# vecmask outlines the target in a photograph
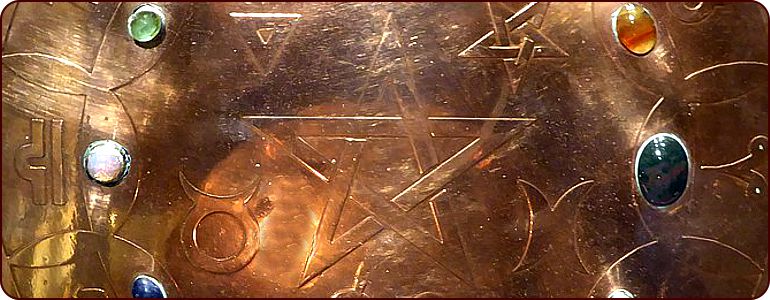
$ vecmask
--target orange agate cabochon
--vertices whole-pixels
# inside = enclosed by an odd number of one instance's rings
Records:
[[[630,3],[620,6],[612,15],[612,21],[613,31],[616,36],[618,41],[628,50],[637,55],[644,55],[650,52],[655,46],[657,37],[655,22],[650,14],[645,8],[637,4]]]

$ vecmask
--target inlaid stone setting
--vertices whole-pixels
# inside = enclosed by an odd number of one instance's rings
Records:
[[[162,36],[165,24],[165,17],[162,11],[158,6],[151,4],[143,4],[138,6],[130,16],[127,23],[129,35],[138,43],[149,43],[158,39]]]
[[[99,140],[91,143],[86,149],[83,156],[83,165],[87,175],[91,179],[102,185],[110,187],[118,184],[127,176],[131,166],[131,157],[127,149],[120,144],[112,140]]]
[[[639,4],[627,3],[614,11],[611,18],[613,31],[619,43],[628,50],[636,55],[644,55],[650,52],[654,47],[657,41],[657,34],[655,21],[647,10]]]
[[[658,133],[647,139],[638,150],[635,163],[635,174],[638,190],[651,205],[659,207],[671,205],[681,197],[687,187],[690,163],[688,153],[684,144],[678,137],[669,133]]]
[[[145,275],[139,275],[134,279],[132,287],[132,298],[167,298],[167,295],[161,283],[155,279],[149,276]]]
[[[627,290],[622,288],[620,288],[613,290],[608,296],[608,298],[635,298],[633,294]]]

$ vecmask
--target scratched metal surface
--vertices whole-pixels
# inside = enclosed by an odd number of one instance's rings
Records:
[[[342,296],[401,297],[603,297],[621,287],[637,296],[759,296],[767,289],[767,154],[750,147],[752,142],[768,144],[768,20],[766,10],[754,3],[709,4],[643,3],[656,21],[658,40],[651,54],[633,56],[613,39],[609,15],[622,3],[159,3],[168,19],[166,38],[154,49],[139,48],[126,33],[126,20],[138,3],[13,3],[2,14],[2,208],[3,290],[17,297],[131,296],[131,280],[139,273],[159,279],[171,297],[319,297]],[[642,141],[657,132],[676,133],[687,145],[692,165],[687,191],[677,203],[665,209],[652,208],[635,189],[633,158]],[[134,159],[128,177],[116,187],[102,187],[85,177],[80,159],[88,143],[110,138],[126,146]],[[535,43],[519,44],[525,36]]]

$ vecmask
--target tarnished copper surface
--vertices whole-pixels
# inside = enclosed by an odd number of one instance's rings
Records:
[[[166,33],[159,44],[141,48],[128,36],[126,21],[138,3],[25,3],[12,3],[2,14],[2,201],[3,289],[11,295],[25,297],[130,297],[133,278],[143,273],[159,280],[170,297],[567,297],[606,296],[620,288],[636,296],[759,296],[767,289],[768,225],[767,169],[768,99],[768,14],[758,3],[642,3],[654,20],[657,39],[651,52],[640,56],[629,52],[613,35],[611,15],[622,3],[158,3],[166,17]],[[666,208],[651,207],[636,188],[633,157],[644,140],[660,131],[677,135],[687,146],[691,161],[687,188],[679,200]],[[114,187],[100,186],[85,175],[81,155],[92,141],[111,139],[128,148],[132,159],[129,175]]]

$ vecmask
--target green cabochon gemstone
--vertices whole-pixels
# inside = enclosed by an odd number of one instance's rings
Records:
[[[128,20],[128,30],[130,35],[135,41],[144,43],[152,41],[160,35],[163,29],[165,18],[160,8],[154,5],[148,4],[143,4],[138,7],[131,15]]]
[[[688,183],[689,167],[689,157],[684,145],[678,137],[668,133],[659,133],[646,140],[637,152],[635,169],[637,185],[643,197],[651,204],[655,206],[665,206],[670,205],[677,201],[685,191]]]

